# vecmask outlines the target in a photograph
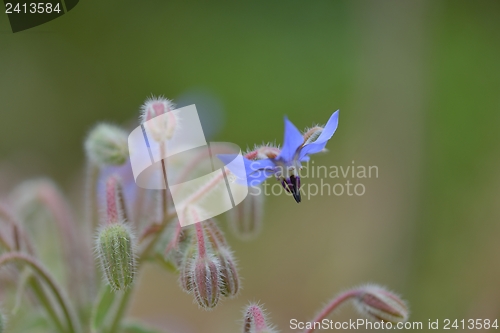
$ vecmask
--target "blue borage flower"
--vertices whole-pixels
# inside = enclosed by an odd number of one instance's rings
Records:
[[[269,177],[274,175],[287,191],[292,194],[296,202],[301,202],[300,189],[300,180],[299,171],[301,167],[301,163],[309,161],[309,155],[323,151],[328,141],[334,134],[338,126],[339,109],[333,113],[324,127],[315,126],[303,134],[285,116],[285,126],[283,147],[279,149],[275,147],[263,146],[245,154],[244,162],[245,166],[244,170],[238,170],[236,168],[229,166],[230,171],[235,175],[238,180],[241,180],[249,186],[255,186],[261,183]],[[235,159],[236,155],[218,155],[219,159],[226,165]]]

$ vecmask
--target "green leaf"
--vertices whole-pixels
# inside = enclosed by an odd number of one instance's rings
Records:
[[[109,312],[113,304],[115,298],[115,294],[108,285],[102,287],[97,299],[92,310],[91,322],[91,326],[92,332],[97,332],[104,327],[106,317]]]

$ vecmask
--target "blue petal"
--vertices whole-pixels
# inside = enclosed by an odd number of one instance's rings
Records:
[[[263,182],[275,173],[271,170],[267,169],[265,170],[260,170],[251,174],[247,177],[247,185],[250,186],[255,186]]]
[[[271,159],[251,160],[244,158],[244,168],[236,166],[234,163],[230,164],[235,158],[240,156],[235,154],[220,154],[216,156],[230,169],[230,170],[237,178],[237,183],[251,185],[256,185],[262,182],[274,173],[274,169],[275,165]]]
[[[305,155],[317,153],[323,150],[327,142],[332,137],[338,127],[339,109],[332,114],[319,137],[313,142],[308,144],[301,148],[299,160],[304,160]]]
[[[247,171],[247,174],[251,174],[258,171],[265,170],[270,170],[274,169],[275,165],[275,164],[271,159],[251,160],[244,158],[245,167]]]
[[[291,161],[296,153],[297,149],[303,144],[304,140],[303,136],[297,128],[289,121],[287,117],[285,117],[285,129],[283,147],[279,156],[279,158],[285,161]]]

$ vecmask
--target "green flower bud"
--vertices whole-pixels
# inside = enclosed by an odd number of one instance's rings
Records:
[[[112,223],[104,226],[99,233],[97,241],[97,250],[101,265],[107,282],[115,290],[123,290],[131,286],[134,280],[135,272],[134,240],[132,234],[127,226],[122,223]]]
[[[119,127],[111,124],[101,123],[94,127],[89,134],[85,142],[85,148],[88,158],[94,163],[101,165],[120,165],[124,164],[129,156],[128,149],[128,137],[126,132]]]

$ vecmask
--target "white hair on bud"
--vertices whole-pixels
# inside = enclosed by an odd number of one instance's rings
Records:
[[[164,106],[165,112],[167,112],[175,109],[175,103],[173,103],[173,101],[166,98],[162,95],[156,97],[153,95],[150,96],[152,97],[148,97],[144,104],[141,107],[141,112],[140,119],[141,123],[143,123],[148,120],[147,118],[147,114],[148,108],[152,106],[155,103],[162,103]]]
[[[354,299],[354,303],[358,311],[373,320],[382,320],[388,322],[404,322],[408,320],[409,316],[409,309],[407,303],[402,300],[400,296],[384,287],[374,284],[367,284],[355,289],[359,290],[358,296]],[[363,298],[368,295],[376,300],[372,305]]]
[[[244,329],[244,333],[280,333],[275,327],[276,326],[270,323],[269,315],[268,311],[264,307],[264,305],[259,302],[250,302],[243,310],[243,317],[242,324]],[[262,330],[257,331],[255,327],[255,322],[247,322],[248,316],[249,311],[254,307],[258,308],[262,315],[265,322],[266,328]]]

